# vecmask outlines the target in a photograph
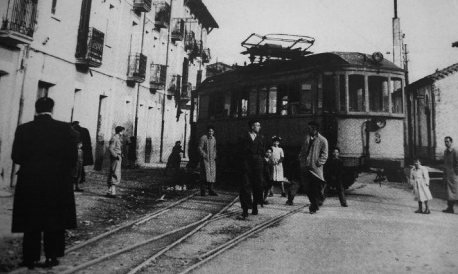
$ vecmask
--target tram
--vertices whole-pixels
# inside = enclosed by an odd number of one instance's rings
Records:
[[[395,170],[404,167],[405,97],[404,99],[405,71],[384,58],[381,53],[366,54],[355,52],[329,52],[313,54],[307,50],[314,42],[313,38],[305,36],[290,36],[278,34],[261,36],[253,34],[241,44],[248,49],[241,54],[248,54],[252,64],[236,67],[232,70],[206,79],[195,92],[193,109],[196,117],[191,138],[197,138],[205,134],[207,125],[214,125],[218,147],[218,163],[220,168],[227,169],[236,166],[238,161],[236,152],[237,139],[248,130],[247,122],[255,117],[261,124],[261,132],[268,142],[273,135],[282,137],[281,146],[285,152],[285,169],[294,162],[298,155],[308,122],[315,121],[320,124],[320,133],[328,139],[330,154],[333,147],[339,147],[347,176],[343,184],[347,187],[352,184],[358,172],[365,168],[388,170]]]

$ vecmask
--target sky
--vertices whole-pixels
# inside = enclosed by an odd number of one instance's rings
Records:
[[[392,22],[394,15],[394,0],[202,0],[220,27],[211,31],[206,42],[211,50],[212,63],[216,61],[232,64],[236,63],[242,65],[245,61],[249,63],[247,56],[240,54],[244,49],[241,44],[250,34],[255,33],[262,35],[277,33],[311,36],[315,39],[315,43],[309,50],[315,53],[334,51],[360,52],[370,54],[374,52],[381,52],[387,60],[393,61]],[[410,83],[458,62],[458,48],[452,48],[451,44],[458,40],[458,0],[398,0],[398,18],[400,18],[401,30],[404,35],[404,43],[408,45],[409,77]]]

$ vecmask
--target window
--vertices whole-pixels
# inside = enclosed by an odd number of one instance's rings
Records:
[[[278,114],[283,115],[287,115],[288,113],[288,94],[287,85],[285,84],[279,84],[278,87],[277,94]]]
[[[330,75],[323,75],[323,105],[324,111],[329,112],[335,112],[336,104],[336,95],[335,80],[334,76]]]
[[[340,107],[340,111],[346,111],[346,82],[345,75],[339,75],[339,91]]]
[[[230,111],[231,117],[235,118],[238,117],[239,113],[240,106],[239,101],[239,92],[235,91],[232,91],[231,94],[231,98]]]
[[[249,92],[245,90],[241,92],[240,97],[241,115],[243,117],[247,116],[248,110]]]
[[[266,114],[267,112],[268,94],[267,88],[264,87],[259,89],[259,114],[262,115]]]
[[[365,101],[364,80],[364,76],[362,75],[349,75],[349,103],[350,111],[357,112],[361,112],[365,111]]]
[[[38,82],[37,99],[44,97],[49,97],[49,92],[51,87],[55,85],[46,82],[40,81]]]
[[[202,95],[204,96],[200,96],[199,109],[199,119],[204,119],[208,118],[209,112],[208,114],[209,106],[209,96],[207,95]]]
[[[230,100],[230,96],[227,95],[229,94],[224,93],[220,93],[215,95],[215,102],[214,107],[215,117],[217,118],[221,118],[228,117],[229,113]],[[211,98],[210,101],[210,108],[213,108],[211,104]]]
[[[312,111],[312,95],[315,84],[315,83],[316,82],[311,79],[304,82],[301,85],[301,98],[300,113],[303,114],[311,113]]]
[[[277,89],[274,85],[274,87],[270,87],[268,91],[268,112],[269,114],[273,114],[277,113]]]
[[[391,81],[391,99],[392,113],[403,113],[403,108],[402,89],[402,80],[400,79],[393,78]]]
[[[256,115],[257,111],[257,90],[256,88],[252,88],[249,92],[249,115]]]
[[[384,77],[375,76],[368,77],[369,100],[370,112],[389,112],[388,99],[388,79]]]
[[[301,88],[299,83],[291,83],[288,85],[289,93],[289,112],[292,116],[293,115],[299,114],[300,110],[300,102],[301,92]]]

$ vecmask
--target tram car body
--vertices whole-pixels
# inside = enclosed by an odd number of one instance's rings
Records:
[[[229,170],[237,165],[239,161],[237,154],[237,139],[248,131],[248,122],[254,118],[261,122],[261,133],[270,145],[272,136],[281,136],[281,146],[285,153],[285,171],[298,165],[296,160],[306,133],[307,124],[311,121],[320,123],[320,133],[328,139],[330,155],[333,147],[339,147],[346,172],[344,183],[345,187],[351,186],[361,168],[392,170],[404,167],[404,121],[405,101],[404,97],[405,71],[383,57],[380,53],[368,54],[353,52],[328,52],[304,56],[290,60],[271,60],[261,63],[238,67],[233,70],[206,79],[196,91],[194,108],[197,118],[192,135],[197,139],[205,133],[208,125],[214,125],[218,152],[218,167],[223,170]]]

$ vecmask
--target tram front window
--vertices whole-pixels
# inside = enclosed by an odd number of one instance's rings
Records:
[[[309,80],[301,84],[301,98],[300,113],[303,114],[311,113],[312,111],[312,96],[314,84],[314,80]]]
[[[249,95],[249,107],[248,112],[249,110],[249,115],[256,115],[257,99],[257,92],[256,88],[254,88],[250,90]]]
[[[299,83],[291,83],[288,85],[289,91],[289,112],[291,115],[295,115],[300,113],[300,90],[301,92]]]
[[[267,102],[268,96],[267,88],[260,88],[259,93],[259,114],[262,115],[266,114],[267,112]]]
[[[394,78],[396,79],[391,79],[391,99],[392,113],[398,113],[402,114],[403,112],[403,107],[402,86],[402,80],[400,79]]]
[[[278,95],[277,99],[278,107],[278,114],[283,115],[288,115],[288,94],[287,85],[285,84],[279,84],[278,87],[277,93]]]
[[[230,106],[230,111],[231,117],[236,118],[238,117],[239,113],[240,106],[239,103],[239,92],[235,91],[232,91],[230,101],[231,99]]]
[[[240,103],[241,107],[241,116],[243,117],[247,116],[248,111],[249,93],[248,91],[242,91],[240,100],[241,99]]]
[[[268,93],[268,113],[271,114],[275,114],[277,111],[277,88],[275,87],[270,87]]]
[[[370,112],[389,112],[388,80],[386,77],[374,76],[368,76],[369,100]]]
[[[362,75],[349,75],[349,103],[350,111],[357,112],[364,112],[365,110],[365,99],[364,80],[364,76]]]

